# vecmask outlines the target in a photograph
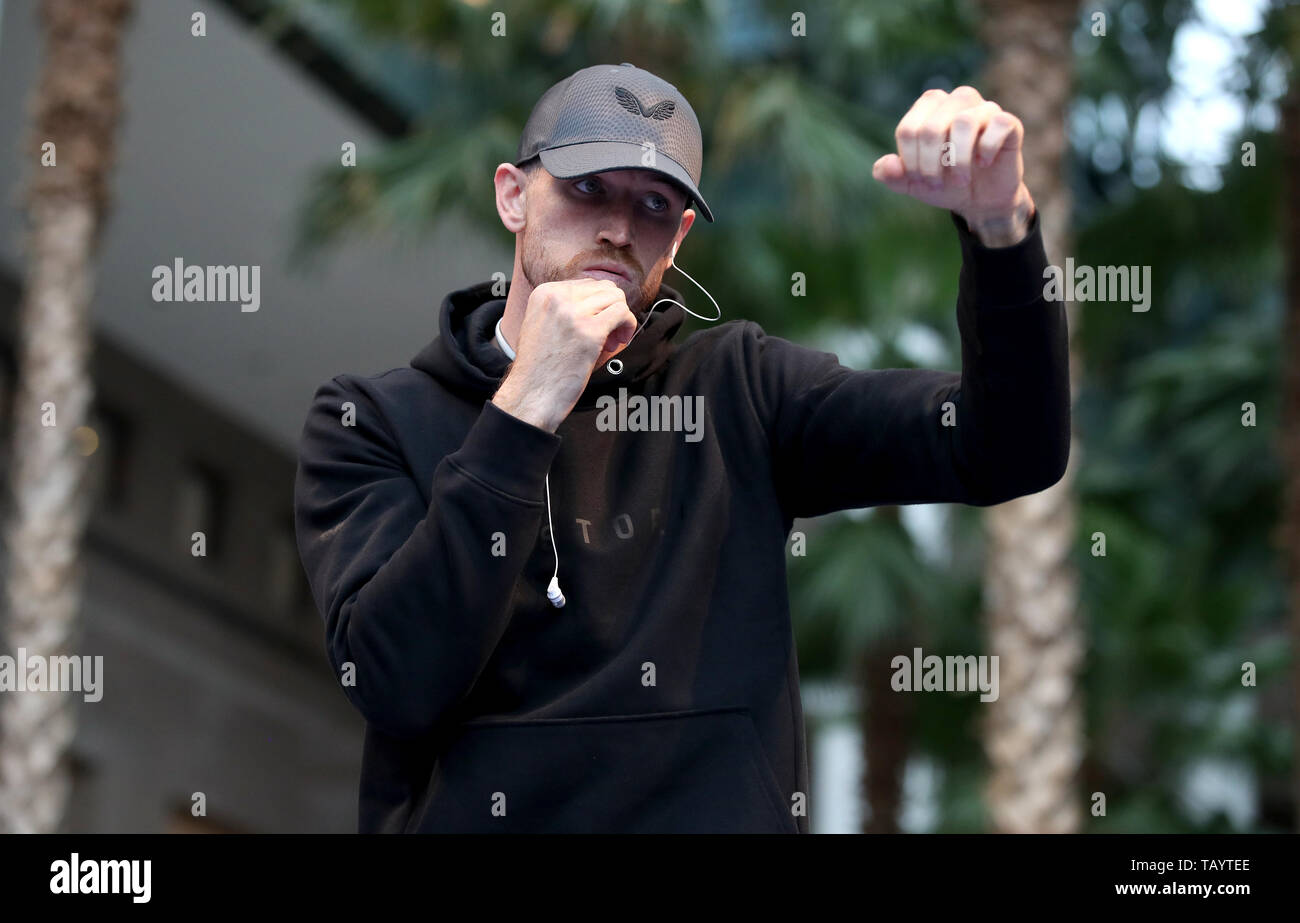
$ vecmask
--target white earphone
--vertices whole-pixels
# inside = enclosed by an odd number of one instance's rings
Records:
[[[672,299],[662,298],[655,302],[647,313],[647,317],[657,308],[658,304],[666,302],[676,304],[689,314],[704,321],[715,322],[721,318],[721,309],[717,302],[708,291],[675,263],[675,259],[679,244],[674,242],[670,259],[672,268],[676,269],[684,275],[704,293],[714,305],[718,313],[712,318],[695,313],[683,304]],[[623,369],[623,362],[617,358],[611,358],[606,365],[607,371],[612,375],[619,375]],[[631,342],[644,326],[642,322],[626,345],[630,347]]]

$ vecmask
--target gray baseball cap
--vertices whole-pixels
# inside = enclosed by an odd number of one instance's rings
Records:
[[[678,185],[709,223],[714,216],[698,190],[702,164],[702,137],[697,117],[683,95],[672,85],[645,70],[625,62],[617,66],[605,64],[581,69],[548,89],[533,108],[521,135],[515,166],[519,166],[537,155],[550,175],[564,179],[616,169],[644,169],[659,173]]]

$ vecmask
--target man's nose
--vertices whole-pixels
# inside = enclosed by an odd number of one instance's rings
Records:
[[[612,246],[620,249],[630,246],[632,239],[632,221],[628,209],[621,206],[606,210],[602,217],[597,238],[598,242],[607,242]]]

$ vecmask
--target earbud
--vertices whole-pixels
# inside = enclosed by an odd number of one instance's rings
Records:
[[[553,577],[547,589],[547,596],[551,603],[557,608],[565,606],[565,598],[559,586],[557,577]]]
[[[547,589],[547,597],[554,607],[559,608],[565,606],[565,599],[558,582],[558,550],[555,543],[553,524],[551,518],[551,507],[549,487],[549,472],[545,477],[547,520],[548,532],[550,533],[556,564],[555,570]]]
[[[679,305],[687,314],[708,322],[715,322],[721,318],[721,308],[710,293],[687,273],[679,267],[673,266],[684,275],[704,293],[714,305],[717,313],[714,317],[710,318],[696,313],[681,303],[669,298],[661,298],[652,304],[647,315],[655,310],[659,304],[666,302]],[[606,368],[609,373],[616,376],[620,374],[623,368],[623,362],[616,357],[607,361]],[[630,346],[632,340],[643,330],[646,323],[642,322],[637,327],[627,345]],[[676,256],[678,244],[674,243],[670,260]]]

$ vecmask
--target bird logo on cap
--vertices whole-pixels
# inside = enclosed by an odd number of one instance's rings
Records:
[[[672,116],[675,110],[675,102],[671,100],[664,100],[647,109],[633,92],[621,86],[616,86],[613,91],[620,105],[634,114],[658,120],[665,120]]]

